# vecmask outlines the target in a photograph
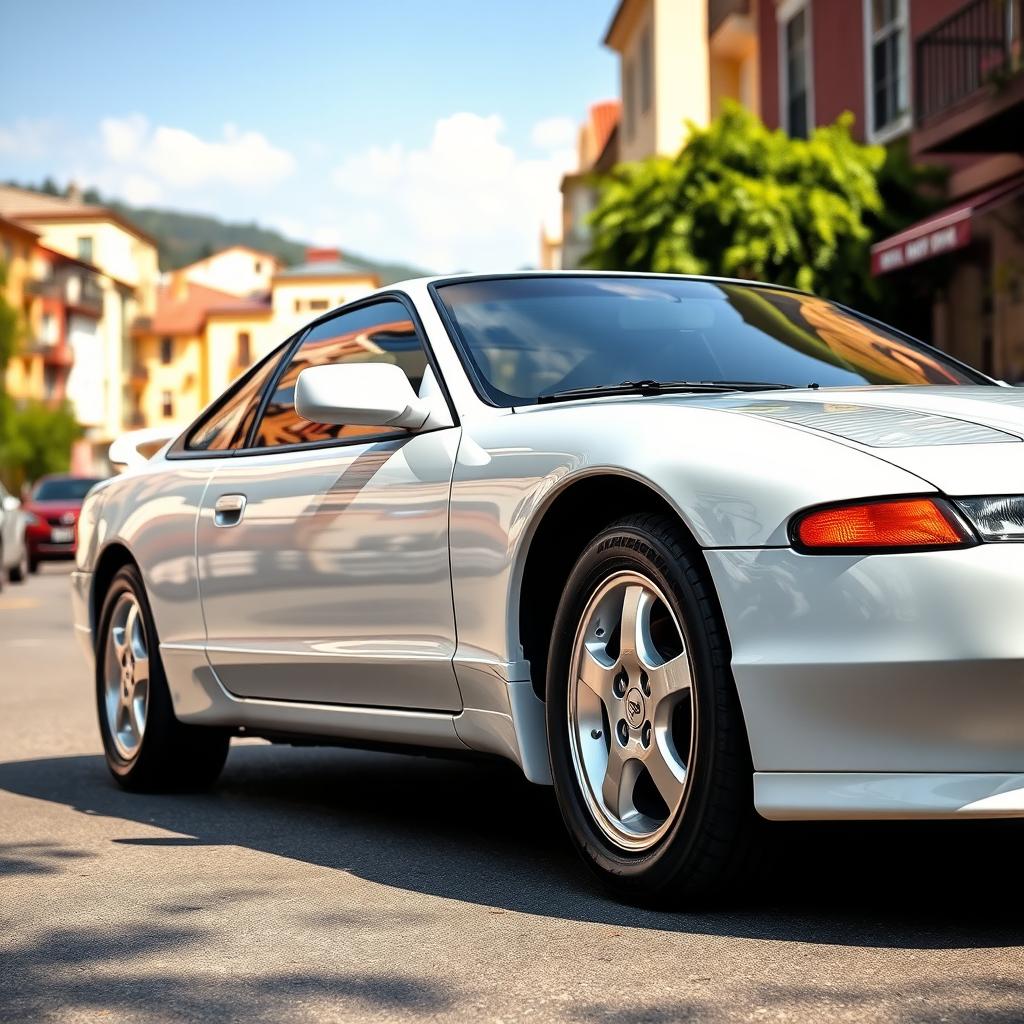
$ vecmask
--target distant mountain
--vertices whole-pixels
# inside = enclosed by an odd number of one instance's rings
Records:
[[[84,201],[110,207],[157,240],[161,270],[172,270],[186,265],[232,245],[244,245],[270,253],[289,265],[302,262],[307,244],[287,238],[275,230],[263,227],[255,223],[229,223],[212,216],[148,207],[135,207],[121,201],[103,197],[90,188],[82,196]],[[342,252],[346,261],[378,274],[384,284],[429,273],[423,269],[399,263],[381,262],[358,255],[346,249]],[[41,186],[10,181],[5,184],[61,195],[66,193],[48,178]]]

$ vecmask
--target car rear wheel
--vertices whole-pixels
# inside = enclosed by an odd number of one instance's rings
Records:
[[[11,568],[9,576],[10,580],[17,583],[24,582],[29,574],[29,558],[26,544],[22,544],[21,553],[19,560],[16,565]]]
[[[230,736],[223,730],[185,725],[176,719],[161,661],[156,631],[140,574],[133,565],[119,570],[105,595],[97,638],[96,677],[97,708],[107,764],[115,779],[126,789],[145,791],[188,790],[210,786],[220,774],[227,754]]]
[[[556,793],[567,828],[580,854],[606,885],[626,898],[668,904],[710,896],[741,878],[750,861],[758,826],[752,799],[752,767],[742,719],[728,665],[726,636],[712,592],[678,524],[666,516],[642,515],[625,518],[608,527],[587,546],[570,575],[555,620],[549,656],[546,700],[549,752]]]

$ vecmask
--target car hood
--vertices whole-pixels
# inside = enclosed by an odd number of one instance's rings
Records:
[[[769,420],[830,437],[911,472],[941,490],[954,495],[1024,493],[1024,390],[991,386],[958,386],[954,387],[875,387],[807,390],[702,396],[699,404],[738,415]]]
[[[59,516],[65,513],[71,513],[77,518],[82,506],[82,502],[58,501],[28,501],[23,506],[25,511],[34,513],[38,516],[45,517]]]

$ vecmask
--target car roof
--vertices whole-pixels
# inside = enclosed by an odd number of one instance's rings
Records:
[[[804,290],[786,285],[757,280],[710,275],[681,274],[619,270],[593,270],[589,269],[557,270],[532,269],[501,272],[466,272],[423,276],[406,279],[383,287],[379,290],[383,292],[394,289],[408,290],[412,286],[448,285],[463,282],[551,277],[595,277],[687,280],[711,283],[741,285],[750,287],[782,290],[805,295],[814,294]]]

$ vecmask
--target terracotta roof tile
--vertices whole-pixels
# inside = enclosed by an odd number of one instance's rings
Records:
[[[160,335],[195,335],[201,333],[209,314],[220,312],[266,312],[269,308],[267,303],[239,297],[189,281],[172,279],[169,283],[161,285],[158,289],[155,315],[148,322],[142,321],[137,325],[136,330]]]

